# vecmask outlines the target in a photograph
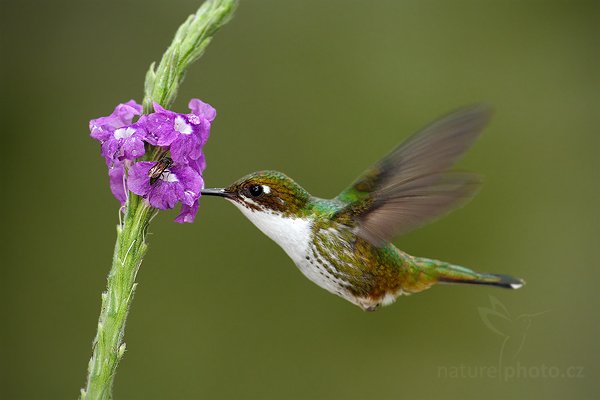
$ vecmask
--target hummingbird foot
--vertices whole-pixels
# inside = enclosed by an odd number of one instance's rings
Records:
[[[381,304],[382,303],[378,303],[376,304],[370,304],[372,305],[366,304],[359,304],[359,308],[360,306],[362,310],[368,312],[373,312],[379,309]]]
[[[364,311],[370,312],[375,311],[384,306],[390,305],[395,302],[398,297],[402,295],[407,295],[412,294],[401,288],[394,291],[387,291],[384,295],[380,296],[374,298],[369,296],[365,297],[357,297],[354,302],[357,305]]]

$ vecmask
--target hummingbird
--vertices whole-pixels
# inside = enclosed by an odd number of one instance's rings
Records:
[[[202,195],[222,197],[234,204],[255,225],[282,248],[306,277],[319,286],[369,312],[392,303],[400,296],[422,292],[437,283],[488,285],[516,290],[524,285],[524,280],[506,275],[477,272],[468,268],[442,261],[408,255],[392,244],[391,240],[457,208],[472,198],[481,182],[478,176],[471,173],[451,171],[451,168],[479,136],[491,117],[491,109],[481,104],[459,110],[440,119],[411,136],[361,175],[335,198],[325,199],[313,196],[293,180],[281,172],[268,170],[251,173],[225,188],[202,189]]]

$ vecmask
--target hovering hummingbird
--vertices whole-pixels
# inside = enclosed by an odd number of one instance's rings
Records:
[[[523,286],[524,280],[505,275],[480,273],[464,267],[436,260],[412,256],[400,250],[390,242],[396,236],[405,233],[466,203],[474,194],[481,181],[476,174],[448,171],[480,134],[490,118],[491,111],[483,106],[473,106],[453,113],[437,121],[411,137],[360,176],[355,182],[333,199],[323,199],[314,197],[289,177],[278,171],[260,171],[247,175],[226,188],[201,190],[203,195],[220,196],[232,202],[253,223],[264,233],[281,246],[305,276],[321,287],[351,302],[366,311],[373,311],[396,300],[398,296],[420,292],[437,283],[457,283],[487,285],[516,289]]]

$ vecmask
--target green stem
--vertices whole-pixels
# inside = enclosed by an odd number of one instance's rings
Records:
[[[81,390],[81,400],[112,399],[112,388],[118,364],[125,352],[124,334],[126,321],[137,285],[135,281],[139,269],[147,250],[145,239],[149,224],[156,212],[139,196],[129,193],[125,207],[124,220],[117,228],[117,239],[111,269],[108,276],[107,289],[102,295],[102,303],[96,336],[93,343],[93,353],[88,366],[88,375],[86,388]],[[153,63],[146,75],[144,102],[144,113],[151,113],[153,101],[168,109],[175,99],[178,89],[184,78],[187,68],[202,55],[215,32],[230,19],[237,4],[237,0],[206,0],[195,14],[190,16],[179,28],[173,41],[163,56],[156,71]],[[162,149],[149,149],[146,159],[156,160]]]
[[[117,237],[112,266],[108,276],[107,290],[102,296],[102,306],[96,336],[94,340],[94,351],[88,367],[89,372],[86,389],[82,391],[81,399],[107,399],[111,397],[112,387],[117,366],[125,351],[125,344],[123,340],[126,319],[131,305],[136,287],[135,278],[147,249],[145,238],[149,223],[156,211],[148,206],[137,196],[130,194],[127,204],[123,224],[117,227]]]

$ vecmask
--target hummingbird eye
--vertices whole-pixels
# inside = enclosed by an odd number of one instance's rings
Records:
[[[263,187],[260,185],[253,185],[248,188],[248,191],[252,197],[258,197],[263,194]]]

